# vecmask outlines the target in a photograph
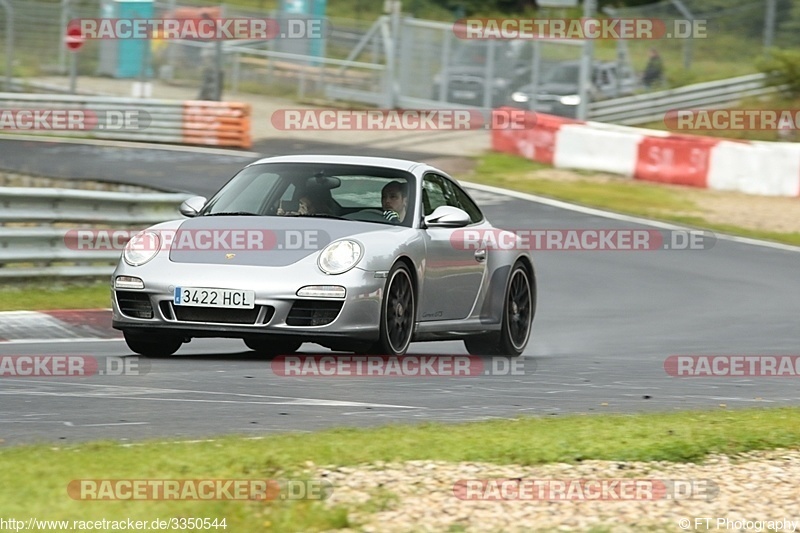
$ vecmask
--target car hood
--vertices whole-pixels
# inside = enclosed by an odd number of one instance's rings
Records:
[[[321,250],[329,243],[342,238],[395,229],[395,227],[372,223],[312,217],[203,216],[186,220],[168,236],[171,238],[169,260],[176,263],[193,263],[262,266],[285,266],[293,264]]]
[[[579,89],[575,84],[569,83],[543,83],[538,86],[538,94],[546,95],[546,94],[562,96],[578,94]],[[521,91],[530,95],[533,91],[533,86],[527,86]]]
[[[486,71],[484,67],[480,66],[452,66],[447,68],[447,73],[449,77],[469,76],[473,77],[484,78]]]

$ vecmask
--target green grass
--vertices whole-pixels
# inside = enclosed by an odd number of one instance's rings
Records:
[[[335,429],[316,433],[270,436],[257,440],[226,436],[210,442],[180,443],[143,443],[125,448],[116,443],[93,443],[62,447],[51,444],[0,449],[0,505],[6,516],[35,516],[45,519],[113,519],[128,518],[150,520],[156,517],[226,517],[229,531],[315,531],[353,526],[351,511],[371,512],[391,507],[395,500],[391,493],[376,487],[371,501],[353,508],[331,507],[315,501],[228,502],[148,501],[89,502],[70,500],[65,489],[71,480],[82,479],[317,479],[305,464],[349,466],[387,461],[423,460],[462,461],[531,465],[554,462],[574,463],[584,460],[700,462],[711,453],[734,454],[756,450],[797,447],[800,443],[800,408],[782,408],[765,410],[709,411],[636,415],[574,416],[554,418],[531,418],[452,425],[391,426],[375,429]]]
[[[109,308],[111,295],[109,281],[86,283],[65,282],[61,280],[46,281],[27,282],[16,285],[7,285],[0,289],[0,311],[25,310],[81,309],[102,308]]]
[[[743,228],[735,225],[709,222],[704,219],[700,210],[680,189],[634,180],[621,179],[605,183],[587,180],[559,181],[535,177],[535,171],[551,167],[521,157],[496,153],[480,156],[476,170],[468,176],[461,176],[467,181],[515,190],[626,214],[667,221],[724,233],[749,237],[800,246],[800,233],[795,232],[789,233]]]

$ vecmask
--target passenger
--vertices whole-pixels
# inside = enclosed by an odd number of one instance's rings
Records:
[[[392,181],[382,188],[382,206],[384,210],[384,217],[390,221],[398,224],[402,223],[405,218],[407,209],[408,197],[407,184],[397,181]]]
[[[298,210],[296,211],[286,211],[280,206],[277,211],[277,215],[305,215],[330,214],[330,209],[327,207],[328,203],[327,199],[322,192],[314,191],[309,191],[301,197],[300,196]]]

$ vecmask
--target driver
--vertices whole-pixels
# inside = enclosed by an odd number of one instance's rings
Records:
[[[395,223],[400,223],[405,219],[407,209],[408,197],[407,184],[399,181],[392,181],[382,188],[382,206],[384,210],[383,214],[386,219]]]

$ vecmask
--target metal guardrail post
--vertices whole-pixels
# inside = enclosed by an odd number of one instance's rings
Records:
[[[0,0],[0,4],[6,10],[6,53],[5,76],[5,91],[12,91],[13,67],[13,60],[14,52],[13,48],[14,42],[14,13],[13,8],[9,0]]]
[[[583,45],[580,67],[579,96],[579,102],[577,110],[577,118],[581,120],[586,120],[588,116],[588,102],[590,95],[590,89],[592,82],[593,58],[594,47],[592,39],[585,39]],[[584,19],[590,19],[595,16],[596,8],[596,0],[584,0],[583,9],[583,15]]]

